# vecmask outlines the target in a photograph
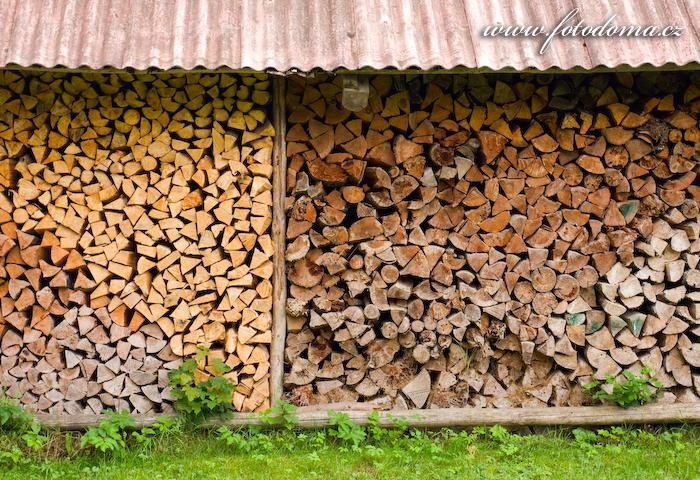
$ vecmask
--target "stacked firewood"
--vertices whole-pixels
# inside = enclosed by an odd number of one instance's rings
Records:
[[[289,290],[287,305],[286,381],[287,397],[298,403],[370,401],[395,408],[415,407],[576,405],[586,401],[579,384],[648,365],[667,388],[665,400],[697,401],[700,394],[700,352],[698,182],[700,88],[686,76],[672,73],[656,77],[623,74],[579,76],[378,76],[371,79],[369,105],[358,113],[343,109],[341,77],[292,78],[288,83],[287,262]]]
[[[238,410],[253,410],[267,407],[271,307],[272,243],[269,233],[272,215],[271,158],[273,129],[268,119],[270,80],[264,75],[186,75],[74,74],[46,73],[36,76],[5,71],[0,82],[0,168],[0,233],[0,384],[31,408],[58,413],[99,412],[106,407],[145,412],[168,409],[167,371],[202,346],[210,348],[209,359],[220,358],[234,369],[227,376],[238,385],[232,401]]]

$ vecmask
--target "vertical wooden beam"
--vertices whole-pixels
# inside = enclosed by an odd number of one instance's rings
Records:
[[[282,397],[283,389],[284,359],[284,352],[286,333],[286,304],[287,290],[285,264],[286,214],[284,209],[286,193],[286,175],[287,169],[286,144],[285,78],[281,76],[273,76],[273,124],[275,131],[273,154],[273,212],[272,233],[275,250],[274,256],[273,285],[272,339],[270,349],[270,399],[272,405]]]

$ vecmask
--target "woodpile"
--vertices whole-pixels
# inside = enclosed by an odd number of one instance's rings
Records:
[[[299,404],[369,401],[391,408],[419,407],[580,405],[591,400],[582,394],[580,383],[648,365],[665,386],[664,401],[698,401],[700,394],[700,226],[698,222],[700,132],[697,119],[700,106],[699,80],[683,74],[615,75],[376,76],[371,79],[368,107],[355,113],[341,108],[342,81],[340,77],[289,78],[287,92],[287,240],[288,298],[285,384],[288,398]]]
[[[172,74],[155,75],[42,73],[35,75],[6,71],[0,76],[0,385],[31,409],[57,413],[99,412],[106,407],[143,412],[168,410],[167,372],[200,346],[210,347],[209,359],[220,358],[234,369],[227,376],[238,385],[232,401],[238,410],[267,409],[271,308],[272,242],[269,233],[272,215],[271,161],[273,129],[268,119],[270,82],[266,75]]]

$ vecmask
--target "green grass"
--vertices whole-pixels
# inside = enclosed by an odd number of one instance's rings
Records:
[[[372,438],[355,448],[323,431],[261,433],[244,431],[245,442],[229,445],[220,439],[216,431],[191,431],[158,437],[151,448],[140,447],[130,438],[128,448],[114,455],[100,454],[90,450],[78,450],[76,436],[71,443],[76,451],[66,454],[64,434],[52,433],[50,442],[37,454],[23,448],[23,456],[15,463],[11,460],[2,461],[2,453],[21,444],[16,436],[0,435],[0,479],[6,480],[51,479],[117,479],[140,480],[185,479],[302,479],[306,480],[355,479],[571,479],[700,479],[700,429],[693,427],[660,430],[652,434],[645,430],[608,428],[597,434],[578,431],[576,437],[568,430],[551,430],[538,434],[514,435],[497,426],[493,429],[476,429],[476,433],[414,431],[395,438]]]

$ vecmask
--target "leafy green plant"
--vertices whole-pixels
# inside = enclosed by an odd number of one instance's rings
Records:
[[[598,441],[599,436],[593,431],[581,428],[572,429],[572,433],[576,442],[580,444],[592,444]]]
[[[16,400],[6,397],[3,391],[0,391],[0,431],[14,431],[19,433],[21,438],[27,447],[33,450],[38,450],[42,448],[48,440],[47,436],[42,434],[42,426],[33,416],[26,412]],[[6,460],[10,458],[14,454],[12,450],[10,453],[6,452]]]
[[[617,426],[613,426],[609,428],[598,429],[595,431],[579,428],[572,430],[576,445],[589,456],[599,455],[602,449],[612,453],[614,452],[623,451],[623,446],[632,444],[648,433],[640,430],[632,430]],[[651,438],[656,438],[652,434]]]
[[[130,434],[137,444],[147,449],[152,448],[155,444],[155,439],[157,435],[156,430],[150,427],[144,427],[139,431],[134,431]]]
[[[330,436],[337,438],[346,442],[351,443],[353,447],[357,448],[366,438],[366,431],[359,425],[350,420],[349,416],[344,413],[328,410],[328,415],[330,420],[329,422],[331,426],[328,431]]]
[[[407,419],[404,417],[396,417],[388,413],[386,417],[392,424],[392,428],[387,428],[380,426],[380,415],[378,411],[373,411],[368,414],[366,430],[367,436],[368,438],[377,443],[383,443],[381,442],[391,443],[395,442],[403,436],[409,429],[409,425]]]
[[[617,426],[613,426],[608,429],[598,429],[596,433],[599,439],[604,439],[608,441],[616,443],[619,442],[627,437],[633,436],[634,432],[629,431],[621,427]]]
[[[499,425],[494,425],[489,429],[489,433],[492,439],[496,441],[499,449],[499,452],[505,456],[512,456],[516,454],[520,451],[520,447],[517,443],[520,441],[521,437],[510,433],[507,429]]]
[[[606,375],[606,383],[611,389],[610,393],[604,389],[600,381],[595,379],[589,383],[581,386],[584,391],[593,393],[593,398],[612,402],[624,408],[641,405],[654,401],[660,394],[663,386],[659,380],[651,376],[651,369],[646,367],[641,369],[639,377],[629,370],[624,370],[621,374],[625,377],[626,381],[620,382],[611,375]]]
[[[589,456],[593,456],[597,454],[600,447],[598,443],[600,436],[593,431],[581,428],[577,428],[572,431],[576,445]]]
[[[660,435],[656,435],[647,431],[640,429],[633,429],[617,426],[610,426],[612,427],[598,429],[593,431],[582,428],[577,428],[571,431],[577,443],[604,444],[631,442],[655,442],[669,435],[676,435],[672,432],[664,432]]]
[[[394,416],[390,413],[388,413],[387,416],[392,422],[394,428],[402,434],[409,430],[410,425],[409,424],[409,419],[403,416]],[[417,415],[413,417],[416,420],[420,419],[420,416]]]
[[[293,428],[296,422],[294,415],[297,407],[289,402],[280,399],[279,401],[275,402],[274,406],[260,413],[259,417],[261,421],[267,425],[274,426],[279,426],[289,430]]]
[[[34,420],[30,425],[26,431],[21,435],[21,438],[27,446],[29,448],[36,451],[41,449],[48,442],[49,436],[42,434],[42,426],[38,421]]]
[[[23,431],[27,429],[32,422],[32,416],[23,410],[20,404],[14,399],[5,396],[4,391],[0,390],[0,430],[15,431]]]
[[[366,431],[368,436],[374,441],[381,442],[385,440],[389,435],[389,430],[379,425],[379,419],[380,417],[378,411],[373,411],[368,414]]]
[[[221,426],[216,431],[217,435],[217,439],[225,443],[230,446],[236,444],[242,436],[241,432],[236,431],[232,431],[229,427]]]
[[[152,427],[152,428],[156,430],[157,434],[161,436],[168,436],[174,434],[181,433],[185,427],[183,419],[173,416],[169,415],[165,415],[157,418]]]
[[[89,427],[81,437],[80,442],[80,448],[91,446],[99,450],[104,453],[109,451],[113,453],[122,450],[126,448],[126,439],[127,435],[126,430],[134,426],[134,420],[127,411],[123,411],[115,412],[111,410],[105,410],[102,412],[109,417],[101,420],[97,426]]]
[[[172,393],[176,400],[175,405],[178,412],[189,417],[198,417],[224,413],[230,411],[232,407],[231,402],[235,385],[223,376],[232,369],[218,358],[213,360],[211,368],[212,373],[206,380],[200,381],[197,372],[198,364],[202,362],[208,353],[208,349],[200,347],[194,357],[184,361],[180,367],[169,372],[169,384],[172,389]]]
[[[435,435],[431,432],[414,428],[409,431],[409,437],[411,441],[408,445],[408,450],[417,454],[421,453],[435,456],[441,454],[443,450],[442,444],[438,439],[439,435]]]
[[[183,425],[182,421],[171,416],[161,416],[150,426],[144,427],[140,430],[132,432],[131,436],[133,437],[137,444],[147,449],[152,448],[158,438],[170,435],[174,433],[181,433]]]
[[[453,433],[452,441],[458,444],[463,445],[466,449],[472,453],[474,449],[474,445],[478,438],[476,434],[465,430],[457,432],[451,429],[446,430]]]
[[[234,431],[223,425],[216,430],[218,439],[226,444],[246,453],[255,453],[260,454],[269,452],[273,449],[273,445],[271,437],[263,432],[259,427],[250,427],[245,430],[240,430]]]
[[[0,465],[9,465],[11,466],[19,464],[24,460],[26,460],[24,454],[20,448],[14,445],[11,450],[0,450]]]

